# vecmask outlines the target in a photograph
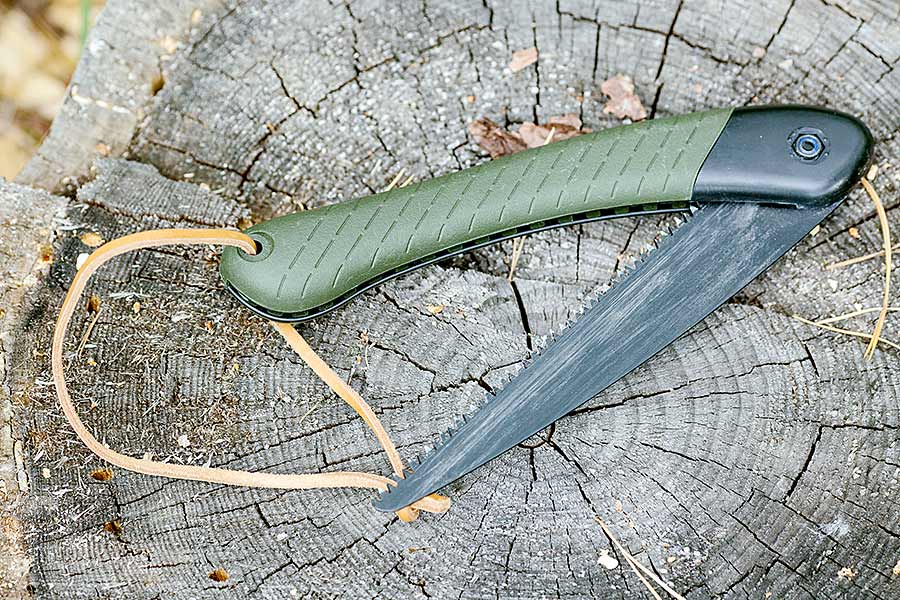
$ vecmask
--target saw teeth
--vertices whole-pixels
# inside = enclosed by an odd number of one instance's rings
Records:
[[[512,377],[522,376],[523,372],[539,357],[544,348],[554,342],[556,338],[591,308],[607,293],[638,270],[645,259],[661,249],[668,241],[672,233],[691,219],[681,219],[678,227],[671,228],[651,244],[648,249],[631,258],[630,262],[613,275],[608,285],[601,291],[595,288],[589,292],[586,298],[562,328],[547,335],[532,337],[533,349],[528,350],[522,362],[523,366]],[[410,466],[419,469],[429,461],[439,448],[443,445],[464,425],[469,422],[471,416],[496,399],[499,390],[485,391],[483,402],[473,411],[456,419],[454,426],[441,433],[437,442],[410,461]],[[698,208],[691,204],[691,215],[697,212]],[[389,486],[387,491],[381,494],[389,494],[393,486]],[[508,385],[509,381],[503,384]]]
[[[623,266],[611,279],[608,285],[600,292],[596,288],[590,291],[585,299],[561,329],[548,335],[532,337],[533,349],[528,351],[523,362],[523,367],[513,377],[519,376],[534,362],[545,348],[555,341],[557,337],[567,329],[587,311],[593,307],[602,297],[606,293],[636,272],[645,260],[663,247],[669,240],[672,234],[691,219],[691,218],[700,208],[692,204],[689,206],[691,211],[689,216],[679,219],[676,226],[662,226],[667,230],[664,235],[650,243],[645,249],[629,259],[629,263]],[[486,399],[487,403],[492,400],[496,393],[491,393]]]

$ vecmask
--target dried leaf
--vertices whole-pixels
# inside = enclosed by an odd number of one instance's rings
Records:
[[[600,90],[611,99],[604,106],[603,111],[608,114],[612,114],[621,119],[629,119],[633,121],[639,121],[647,118],[647,113],[640,99],[635,93],[634,83],[630,77],[618,74],[602,83]]]
[[[40,247],[39,254],[39,261],[44,264],[48,264],[53,261],[54,255],[52,246],[45,244]]]
[[[114,535],[119,535],[124,531],[121,524],[118,520],[115,520],[104,523],[103,530]]]
[[[89,297],[86,303],[86,311],[89,313],[97,313],[100,309],[101,302],[99,297],[93,294],[89,296]]]
[[[520,136],[507,131],[488,118],[480,118],[469,125],[469,132],[480,146],[489,153],[492,158],[497,158],[527,149],[526,145]]]
[[[224,568],[218,568],[209,573],[208,578],[216,582],[226,582],[229,578],[229,574]]]
[[[568,127],[583,133],[588,133],[592,130],[586,129],[582,129],[583,125],[582,120],[574,113],[568,113],[561,116],[555,116],[550,118],[548,122],[550,125]]]
[[[515,73],[537,62],[538,58],[538,51],[536,47],[530,47],[532,48],[523,49],[513,52],[511,61],[509,65],[510,70]]]
[[[427,305],[426,308],[431,314],[436,315],[440,313],[445,309],[445,305],[441,304],[436,305]]]
[[[853,569],[849,567],[843,567],[838,571],[837,576],[838,579],[846,579],[849,581],[853,579],[857,573]]]
[[[544,125],[528,122],[524,123],[519,127],[518,134],[529,148],[539,147],[550,143],[567,139],[589,132],[589,130],[582,130],[582,123],[576,114],[569,114],[558,117],[553,117]]]
[[[105,482],[111,480],[113,477],[113,471],[109,468],[101,468],[93,470],[90,474],[90,477],[98,481]]]
[[[850,227],[848,231],[849,235],[853,238],[859,240],[860,236],[858,228],[854,227]]]
[[[544,124],[538,124],[527,122],[521,124],[516,132],[509,132],[487,118],[478,119],[469,126],[469,131],[481,147],[494,158],[516,153],[529,148],[539,147],[553,142],[560,141],[586,133],[590,133],[591,129],[583,129],[581,120],[574,114],[567,114],[562,116],[552,117]]]

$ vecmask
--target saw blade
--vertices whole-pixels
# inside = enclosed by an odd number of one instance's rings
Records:
[[[374,503],[379,510],[396,511],[439,489],[512,448],[598,395],[608,386],[641,365],[729,299],[786,252],[840,204],[840,200],[828,206],[802,209],[740,202],[703,205],[627,275],[598,298],[575,322],[561,332],[534,360],[452,434],[441,435],[441,443]]]

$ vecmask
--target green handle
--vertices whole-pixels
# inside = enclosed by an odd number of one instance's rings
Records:
[[[639,207],[652,209],[685,207],[690,199],[695,178],[732,111],[725,109],[639,123],[592,133],[517,154],[400,189],[280,217],[246,230],[260,243],[260,252],[254,257],[232,247],[224,250],[220,272],[227,285],[242,301],[269,318],[294,321],[309,318],[337,306],[368,287],[416,267],[474,247],[567,222],[595,219]]]

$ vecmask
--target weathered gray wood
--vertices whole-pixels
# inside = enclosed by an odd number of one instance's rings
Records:
[[[26,597],[30,559],[25,547],[21,509],[30,487],[25,446],[17,434],[13,412],[23,397],[12,394],[11,376],[14,366],[21,361],[21,353],[27,352],[27,346],[15,345],[17,325],[31,312],[25,295],[40,282],[41,276],[46,274],[52,261],[53,228],[61,221],[65,211],[65,199],[22,186],[0,182],[0,298],[0,595],[11,600]]]
[[[879,231],[869,199],[859,193],[761,279],[653,360],[558,425],[452,486],[452,511],[408,525],[370,509],[370,495],[356,491],[272,492],[155,479],[118,471],[110,483],[96,483],[87,474],[100,465],[69,431],[47,383],[50,327],[87,230],[110,237],[150,227],[228,225],[382,189],[400,170],[421,179],[485,160],[465,130],[480,115],[516,123],[576,111],[591,128],[616,124],[602,112],[599,83],[616,72],[631,75],[654,116],[757,102],[816,102],[861,115],[876,135],[879,188],[900,231],[897,182],[900,32],[896,2],[797,0],[719,3],[706,0],[468,2],[372,2],[253,2],[206,11],[164,67],[165,83],[154,98],[142,97],[146,117],[110,126],[105,116],[65,112],[54,127],[63,141],[49,141],[29,172],[32,184],[57,189],[60,174],[41,163],[58,164],[79,185],[67,217],[83,230],[58,235],[55,269],[33,299],[37,310],[19,320],[14,390],[23,400],[16,417],[33,485],[23,514],[36,597],[461,597],[645,597],[645,591],[626,567],[606,571],[596,560],[611,544],[592,519],[600,514],[632,552],[688,597],[894,597],[900,546],[897,352],[881,351],[865,363],[861,343],[808,328],[788,316],[823,317],[878,303],[882,276],[875,262],[827,273],[823,264],[879,248]],[[212,250],[166,250],[122,258],[98,275],[92,289],[103,305],[89,344],[79,358],[73,354],[89,315],[72,326],[70,377],[74,396],[91,427],[114,448],[188,462],[285,472],[334,469],[389,470],[374,439],[265,326],[221,293]],[[535,339],[559,328],[592,290],[601,289],[673,219],[669,217],[624,220],[544,233],[528,239],[513,285],[507,281],[509,245],[490,248],[387,284],[333,315],[300,328],[317,349],[371,401],[406,456],[413,456],[517,369]],[[112,1],[91,43],[138,49],[148,34],[124,21],[134,4]],[[75,137],[118,135],[113,154],[131,159],[93,162],[93,146]],[[506,69],[513,50],[537,45],[539,63],[514,75]],[[80,72],[101,73],[117,59],[113,51],[85,57]],[[232,575],[224,584],[206,578],[218,566]],[[162,3],[159,14],[191,13],[175,3]],[[109,71],[110,87],[125,90],[122,72]],[[120,535],[102,531],[110,520],[122,521]],[[850,580],[836,577],[843,566],[856,573]]]

